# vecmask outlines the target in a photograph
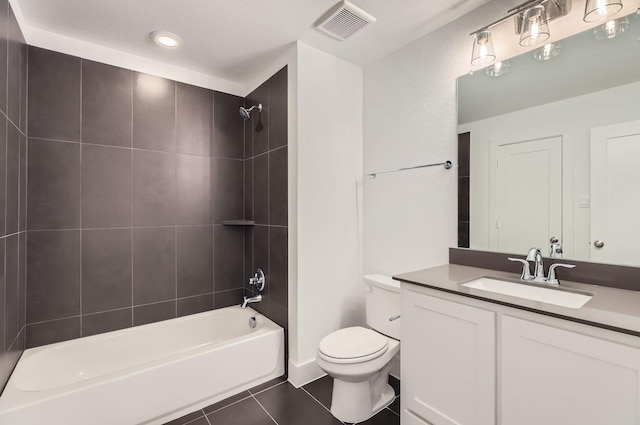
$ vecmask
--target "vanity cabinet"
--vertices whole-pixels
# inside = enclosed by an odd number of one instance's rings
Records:
[[[501,377],[500,381],[502,424],[537,425],[542,424],[553,425],[577,424],[584,425],[640,425],[640,348],[618,343],[604,339],[504,315],[501,319]]]
[[[640,425],[640,338],[573,322],[418,286],[403,284],[402,291],[402,425],[467,425],[471,424],[526,425]]]
[[[441,299],[410,291],[402,291],[402,347],[401,351],[403,424],[458,425],[495,425],[495,348],[495,312]]]

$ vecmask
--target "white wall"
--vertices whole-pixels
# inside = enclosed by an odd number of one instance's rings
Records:
[[[297,205],[297,216],[290,217],[290,222],[297,219],[297,276],[290,275],[290,280],[298,279],[294,289],[290,282],[290,334],[295,333],[290,342],[289,378],[294,385],[300,385],[323,374],[315,364],[316,351],[320,340],[329,333],[343,327],[363,323],[363,298],[361,290],[361,277],[359,217],[356,183],[362,175],[362,68],[298,42],[297,62],[298,83],[297,116],[297,196],[288,198]]]
[[[364,181],[364,273],[394,274],[428,267],[448,262],[448,247],[457,245],[457,152],[456,77],[469,72],[472,41],[469,33],[503,15],[512,1],[494,1],[413,43],[380,61],[366,67],[364,73],[364,171],[368,172],[452,160],[455,167],[447,171],[440,167],[383,175]]]

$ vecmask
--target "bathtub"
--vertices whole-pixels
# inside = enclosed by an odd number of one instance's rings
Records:
[[[284,333],[282,328],[250,308],[230,307],[194,315],[30,349],[24,352],[0,399],[0,425],[31,425],[45,423],[72,425],[108,425],[161,424],[221,400],[236,393],[284,374]],[[248,326],[252,316],[256,319],[255,329]]]

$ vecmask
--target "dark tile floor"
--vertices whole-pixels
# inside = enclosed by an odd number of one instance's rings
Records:
[[[326,376],[297,389],[283,378],[278,378],[192,413],[170,422],[164,425],[311,425],[339,425],[343,423],[332,416],[329,410],[332,392],[333,380]],[[400,425],[399,410],[400,406],[399,393],[400,385],[396,378],[390,377],[390,383],[394,388],[397,396],[393,403],[387,408],[368,420],[359,424],[366,425]]]

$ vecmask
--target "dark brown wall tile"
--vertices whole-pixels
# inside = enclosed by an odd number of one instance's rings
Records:
[[[133,146],[137,148],[172,152],[176,151],[175,102],[175,82],[146,74],[134,73],[133,125]]]
[[[176,317],[176,300],[134,307],[133,320],[134,326],[137,326],[174,318]]]
[[[6,244],[6,239],[2,238],[0,241],[0,351],[0,355],[4,354],[6,348],[5,345],[5,312],[6,306],[4,301],[4,297],[6,285],[5,278],[5,258],[6,252],[5,248]],[[0,365],[2,365],[1,361]]]
[[[27,280],[26,275],[27,271],[26,266],[27,244],[27,232],[23,232],[19,234],[19,248],[18,279],[18,303],[19,301],[18,310],[18,329],[20,330],[26,325],[26,284]]]
[[[244,162],[244,218],[248,220],[253,220],[253,159],[249,159]]]
[[[228,307],[230,306],[241,305],[243,301],[243,291],[242,287],[237,289],[220,291],[221,292],[215,292],[213,297],[214,301],[214,308],[216,309]]]
[[[196,295],[211,293],[213,292],[213,230],[212,226],[189,226],[189,227],[177,227],[177,296],[181,298]]]
[[[7,143],[6,188],[6,233],[9,234],[17,233],[19,226],[19,206],[20,202],[19,193],[20,165],[20,142],[21,136],[18,129],[12,123],[8,123]]]
[[[458,221],[469,221],[470,207],[469,203],[470,203],[469,191],[470,189],[470,181],[469,177],[462,177],[458,179]]]
[[[244,129],[244,122],[239,114],[239,107],[243,106],[244,100],[240,97],[215,91],[213,95],[214,103],[214,120],[213,157],[225,158],[244,159],[244,143],[243,139]]]
[[[288,191],[287,148],[285,147],[269,152],[269,221],[271,225],[287,226],[288,222]]]
[[[192,296],[194,297],[182,298],[177,300],[177,315],[178,317],[209,311],[213,309],[213,294],[204,294],[206,295]]]
[[[288,110],[287,106],[288,102],[288,89],[287,66],[276,73],[269,81],[269,149],[274,149],[288,144]]]
[[[80,141],[80,104],[81,82],[81,62],[79,58],[30,46],[29,51],[28,99],[29,131],[29,137],[73,141]]]
[[[214,225],[214,239],[215,243],[214,250],[214,286],[215,292],[228,289],[237,288],[242,288],[244,279],[243,274],[243,249],[244,235],[242,229],[234,226],[228,226]]]
[[[82,138],[84,143],[90,143],[128,147],[132,147],[132,110],[133,72],[125,69],[87,60],[82,60]]]
[[[58,320],[32,324],[27,325],[26,340],[26,348],[30,348],[78,338],[81,336],[81,323],[80,316]]]
[[[130,227],[132,222],[132,150],[89,145],[84,145],[82,151],[82,228]]]
[[[26,135],[27,131],[28,105],[28,55],[29,47],[26,43],[21,46],[21,58],[22,62],[21,67],[20,96],[21,111],[20,112],[20,121],[19,126],[22,133]]]
[[[288,306],[287,296],[288,292],[288,249],[287,245],[288,237],[288,229],[285,227],[275,227],[271,226],[269,233],[269,249],[270,291],[269,295],[271,300],[283,306]]]
[[[191,154],[209,156],[211,153],[213,122],[213,98],[212,91],[205,89],[181,83],[177,83],[176,107],[177,137],[177,152]]]
[[[76,230],[64,231],[28,231],[27,256],[27,323],[32,323],[80,315],[80,232]]]
[[[470,177],[470,132],[458,134],[458,177]]]
[[[28,226],[29,230],[50,229],[68,229],[79,228],[80,222],[80,144],[57,142],[47,140],[29,139],[28,170]]]
[[[269,155],[267,154],[256,156],[253,160],[253,208],[254,206],[253,218],[257,224],[269,224]]]
[[[7,125],[11,125],[4,116],[0,115],[0,176],[6,176],[7,166],[6,160],[7,148]],[[5,181],[6,177],[3,177],[0,186],[0,236],[6,235],[6,188]]]
[[[270,107],[269,104],[269,93],[268,82],[265,82],[248,96],[246,102],[249,107],[261,103],[263,107],[261,112],[255,111],[251,116],[249,132],[252,138],[252,156],[254,156],[267,152],[269,148],[268,120]]]
[[[8,59],[7,66],[8,82],[7,105],[7,115],[16,126],[20,127],[21,97],[20,93],[21,85],[22,67],[23,63],[22,58],[24,39],[12,8],[9,8],[8,49]]]
[[[176,298],[176,267],[175,228],[172,227],[133,229],[133,301],[135,305],[168,300]]]
[[[19,230],[22,231],[26,230],[27,208],[27,141],[24,135],[20,134],[20,158],[19,193]]]
[[[109,229],[107,230],[84,230],[82,236],[82,313],[86,314],[132,306],[132,229]]]
[[[158,226],[175,224],[176,186],[176,159],[175,155],[157,152],[133,151],[133,226]]]
[[[0,63],[7,64],[8,46],[9,11],[8,0],[0,0]],[[0,66],[0,110],[6,114],[7,112],[7,79],[8,79],[6,66]]]
[[[133,318],[132,307],[123,309],[87,315],[82,315],[82,336],[87,336],[128,328],[132,326],[132,316]]]
[[[19,301],[19,236],[15,234],[6,239],[5,262],[5,291],[4,295],[5,309],[5,346],[9,346],[18,335]]]
[[[212,224],[211,159],[207,157],[188,155],[177,155],[177,215],[176,219],[178,225],[197,225]]]
[[[243,161],[217,158],[212,161],[213,171],[213,180],[214,184],[213,191],[214,194],[213,199],[214,223],[219,224],[226,220],[243,218],[244,208],[244,192],[243,188],[244,170],[244,166]]]

